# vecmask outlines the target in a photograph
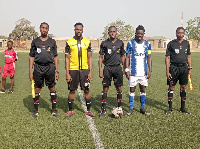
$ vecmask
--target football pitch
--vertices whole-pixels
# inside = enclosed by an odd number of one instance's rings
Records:
[[[149,116],[139,114],[140,104],[139,90],[137,86],[134,107],[134,113],[130,116],[119,119],[113,118],[111,112],[112,108],[117,106],[116,92],[113,83],[108,93],[107,106],[107,115],[100,119],[98,115],[101,109],[101,103],[102,81],[98,75],[98,53],[93,53],[93,80],[91,83],[92,111],[97,115],[93,119],[104,147],[105,148],[111,148],[128,149],[159,148],[163,149],[167,148],[182,149],[195,149],[200,148],[200,93],[199,74],[200,76],[199,61],[200,53],[192,53],[192,80],[194,91],[191,92],[187,85],[187,93],[186,108],[193,114],[187,115],[179,112],[180,106],[179,86],[177,85],[174,93],[173,104],[173,111],[172,115],[166,115],[164,111],[168,108],[167,95],[168,86],[166,85],[165,62],[165,53],[152,53],[153,69],[152,75],[149,81],[149,85],[147,88],[147,96],[145,108],[152,114]],[[10,85],[10,80],[7,76],[6,90],[6,94],[0,94],[0,148],[50,148],[91,149],[95,149],[95,143],[92,135],[89,126],[86,116],[82,107],[78,93],[76,92],[74,107],[74,115],[67,120],[64,116],[68,109],[67,99],[68,93],[67,83],[65,79],[64,57],[64,53],[59,53],[59,64],[60,78],[56,85],[57,97],[57,108],[62,117],[56,118],[51,115],[51,104],[49,92],[47,86],[42,89],[39,107],[40,117],[31,120],[30,116],[34,110],[31,94],[31,84],[29,80],[29,58],[28,53],[18,53],[19,60],[16,63],[15,85],[13,94],[7,94]],[[124,76],[123,97],[123,110],[128,112],[129,106],[128,96],[129,94],[129,88],[127,84],[127,80]],[[3,70],[4,60],[4,53],[0,53],[0,65]]]

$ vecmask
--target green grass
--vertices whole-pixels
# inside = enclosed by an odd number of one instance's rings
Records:
[[[146,107],[151,114],[150,116],[144,116],[139,113],[140,104],[139,99],[139,91],[137,87],[134,105],[135,110],[133,115],[119,119],[112,118],[111,113],[112,108],[117,105],[116,92],[113,83],[109,90],[107,102],[107,115],[103,118],[95,117],[94,121],[99,133],[105,148],[193,148],[200,148],[200,126],[199,122],[200,118],[199,101],[200,95],[199,90],[199,76],[200,72],[199,65],[199,61],[200,53],[196,53],[192,54],[192,64],[193,68],[192,79],[194,90],[192,93],[187,87],[187,97],[186,106],[192,114],[188,116],[178,112],[180,105],[179,89],[178,84],[175,90],[173,104],[173,114],[169,116],[165,115],[165,111],[168,107],[167,100],[167,90],[164,59],[164,53],[152,53],[153,67],[153,71],[152,76],[149,81],[149,85],[147,89]],[[51,105],[49,93],[47,87],[42,89],[39,108],[40,116],[36,119],[31,119],[30,116],[33,111],[33,101],[31,97],[31,88],[28,76],[28,53],[19,53],[19,59],[16,63],[17,68],[16,72],[14,94],[0,94],[0,132],[1,136],[0,143],[0,148],[96,148],[86,120],[77,92],[74,107],[74,114],[70,119],[65,119],[64,116],[67,110],[67,98],[68,94],[67,85],[65,78],[64,59],[64,54],[59,54],[59,61],[60,79],[56,86],[58,97],[58,110],[62,117],[56,118],[51,115]],[[97,116],[100,111],[101,107],[101,97],[102,87],[101,80],[98,76],[98,54],[93,54],[93,80],[91,84],[92,109]],[[129,108],[128,97],[129,89],[126,78],[124,78],[123,95],[123,108],[126,112]],[[0,66],[3,66],[4,62],[3,53],[0,53]],[[8,91],[10,84],[9,78],[7,78],[6,91]]]

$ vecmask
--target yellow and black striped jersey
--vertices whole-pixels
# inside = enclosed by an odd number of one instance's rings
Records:
[[[70,54],[70,66],[69,70],[77,70],[86,69],[90,68],[88,66],[88,55],[87,57],[88,52],[92,52],[91,45],[90,41],[88,39],[84,38],[83,38],[80,40],[74,39],[76,38],[72,38],[66,42],[65,53],[66,54]]]

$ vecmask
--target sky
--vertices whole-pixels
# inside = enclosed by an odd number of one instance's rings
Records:
[[[118,19],[123,20],[126,24],[130,24],[135,28],[139,25],[143,25],[145,28],[147,37],[158,36],[163,36],[167,38],[175,38],[175,31],[178,26],[180,26],[181,15],[183,11],[183,27],[187,27],[187,21],[196,17],[200,17],[200,0],[131,0],[69,0],[4,0],[0,0],[0,35],[8,36],[10,32],[11,33],[15,26],[16,21],[22,18],[28,19],[35,28],[38,33],[39,31],[39,26],[41,22],[45,22],[49,23],[50,27],[50,33],[57,37],[70,37],[74,36],[74,24],[78,22],[82,22],[84,26],[84,31],[83,36],[88,37],[99,38],[103,36],[102,33],[104,31],[104,27],[110,23]]]

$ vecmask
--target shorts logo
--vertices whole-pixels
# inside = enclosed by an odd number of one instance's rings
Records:
[[[41,53],[41,48],[37,48],[37,53]]]
[[[120,49],[119,50],[118,48],[117,53],[120,53]]]
[[[78,48],[81,48],[81,44],[78,44]]]
[[[175,49],[175,53],[178,54],[179,54],[179,49]]]
[[[108,54],[111,54],[112,52],[112,50],[110,49],[108,49]]]
[[[185,49],[185,53],[187,53],[187,49]]]
[[[180,49],[182,49],[182,46],[180,46]]]

